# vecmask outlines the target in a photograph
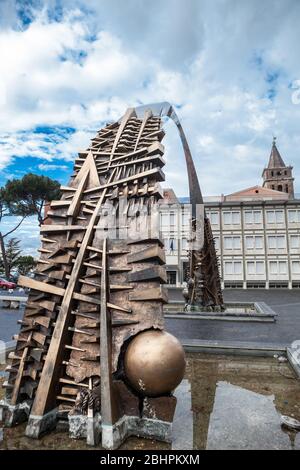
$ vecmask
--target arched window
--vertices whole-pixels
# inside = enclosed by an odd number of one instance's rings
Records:
[[[278,185],[278,191],[282,191],[282,185]]]

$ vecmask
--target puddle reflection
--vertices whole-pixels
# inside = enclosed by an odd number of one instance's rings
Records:
[[[283,429],[280,424],[280,417],[282,413],[300,420],[300,386],[292,371],[287,364],[281,364],[274,358],[243,358],[219,356],[200,355],[190,354],[186,379],[177,391],[178,405],[174,422],[174,437],[173,448],[180,449],[300,449],[300,433]],[[190,442],[188,436],[192,436]]]
[[[275,358],[259,358],[197,354],[189,354],[185,379],[176,390],[177,404],[173,427],[173,439],[172,448],[180,450],[203,449],[300,449],[300,433],[283,429],[280,424],[280,415],[286,415],[300,420],[300,384],[293,372],[286,363],[280,363]],[[84,440],[75,440],[69,439],[68,433],[57,430],[37,440],[30,439],[24,436],[25,424],[5,430],[4,440],[0,448],[14,449],[91,449]],[[132,437],[124,442],[120,449],[129,450],[136,449],[149,450],[170,449],[170,444]]]

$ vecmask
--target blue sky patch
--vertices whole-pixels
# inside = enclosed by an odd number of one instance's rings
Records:
[[[90,139],[103,123],[115,121],[123,115],[127,107],[159,101],[170,101],[178,110],[179,117],[186,123],[185,129],[201,181],[203,194],[226,194],[261,183],[261,172],[268,158],[273,134],[277,135],[279,149],[286,163],[293,165],[297,193],[300,181],[299,146],[300,96],[298,91],[299,63],[295,44],[300,43],[300,29],[296,26],[300,14],[300,1],[292,0],[290,9],[285,2],[272,2],[272,8],[266,8],[262,1],[240,2],[229,0],[230,8],[224,5],[224,0],[198,1],[152,0],[145,10],[145,1],[97,0],[0,0],[0,32],[2,43],[0,54],[3,70],[0,87],[0,182],[8,178],[21,176],[27,171],[47,174],[64,182],[72,171],[72,163],[79,150],[86,148]],[[170,165],[166,172],[167,182],[180,197],[188,194],[187,179],[182,177],[180,165]],[[179,161],[181,151],[176,139],[170,138],[166,146],[166,161]]]
[[[274,100],[274,99],[276,95],[276,90],[274,88],[270,88],[267,92],[266,94],[267,98],[271,100],[271,101]]]
[[[39,125],[41,126],[36,126],[33,131],[34,133],[41,134],[47,134],[51,135],[55,134],[62,135],[69,135],[75,132],[77,130],[73,127],[65,126],[55,126]]]
[[[35,158],[28,155],[24,155],[24,157],[13,157],[13,161],[6,169],[6,175],[9,175],[9,179],[16,178],[18,179],[23,177],[27,173],[32,173],[47,176],[57,180],[64,185],[68,180],[72,171],[73,166],[73,162],[67,162],[62,159],[57,159],[52,162],[42,159]],[[0,186],[4,185],[8,178],[6,176],[4,179],[1,171],[0,176]]]
[[[34,19],[34,9],[40,6],[41,2],[38,0],[17,0],[16,3],[16,7],[19,19],[21,22],[22,27],[25,29],[31,24]]]
[[[267,83],[274,83],[278,80],[279,76],[279,72],[277,71],[269,71],[268,73],[267,71],[266,77],[265,79]]]

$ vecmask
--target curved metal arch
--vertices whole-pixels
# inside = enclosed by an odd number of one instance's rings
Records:
[[[183,148],[188,176],[189,187],[190,203],[192,207],[192,216],[196,218],[196,208],[197,204],[203,204],[203,199],[199,183],[191,152],[183,129],[180,121],[172,105],[167,102],[163,102],[159,103],[155,103],[139,106],[133,109],[138,118],[143,118],[145,112],[150,111],[155,116],[167,117],[173,120],[178,130]]]
[[[197,205],[203,205],[203,199],[198,178],[189,146],[183,129],[180,121],[172,105],[167,102],[161,102],[139,106],[128,111],[140,119],[145,119],[150,115],[163,117],[167,117],[173,120],[178,130],[183,148],[188,176],[190,203],[192,207],[192,219],[193,217],[192,230],[196,233],[197,247],[190,249],[190,265],[189,272],[190,280],[188,281],[187,304],[191,305],[223,306],[223,300],[220,279],[218,271],[218,262],[215,250],[212,233],[209,220],[205,215],[204,210],[204,220],[200,217],[197,209]],[[197,230],[197,227],[203,227],[203,230]]]

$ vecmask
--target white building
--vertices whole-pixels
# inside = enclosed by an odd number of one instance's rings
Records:
[[[256,186],[225,196],[204,198],[206,213],[210,220],[213,233],[215,238],[216,250],[220,260],[220,271],[223,287],[240,288],[300,288],[300,199],[294,199],[292,168],[285,166],[274,141],[273,142],[269,163],[263,174],[264,178],[263,187]],[[166,189],[164,193],[164,200],[161,206],[161,232],[165,241],[168,282],[172,285],[181,286],[185,279],[185,272],[188,261],[187,255],[189,232],[189,206],[178,200],[172,189]],[[269,189],[273,187],[281,190]]]

